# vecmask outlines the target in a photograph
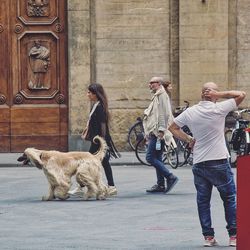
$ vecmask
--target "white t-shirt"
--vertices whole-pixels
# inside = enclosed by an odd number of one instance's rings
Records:
[[[189,108],[174,119],[174,122],[180,127],[187,125],[191,131],[196,141],[194,146],[193,153],[193,163],[195,164],[203,161],[224,159],[230,157],[226,146],[224,134],[225,122],[225,118],[227,114],[231,111],[236,109],[237,107],[235,100],[233,98],[220,102],[214,103],[210,101],[201,101],[196,105]]]

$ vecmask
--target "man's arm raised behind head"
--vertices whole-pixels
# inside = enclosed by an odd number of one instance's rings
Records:
[[[235,99],[237,106],[243,101],[246,96],[246,92],[242,91],[238,91],[241,93],[235,97]]]
[[[205,94],[204,95],[208,97],[211,96],[218,98],[234,98],[237,106],[243,101],[246,96],[246,93],[243,91],[234,90],[226,91],[219,91],[211,90],[207,90]]]

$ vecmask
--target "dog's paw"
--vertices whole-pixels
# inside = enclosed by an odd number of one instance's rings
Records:
[[[66,194],[68,195],[60,196],[56,197],[61,200],[66,200],[71,197],[69,196],[71,195]]]
[[[43,196],[42,199],[42,201],[48,201],[48,199],[49,201],[48,196]]]
[[[85,194],[84,196],[83,194],[82,198],[81,196],[82,200],[86,201],[90,199],[92,197],[90,196]]]
[[[96,200],[106,200],[106,196],[104,195],[98,195],[96,198]]]
[[[54,197],[47,196],[43,196],[42,199],[42,201],[50,201],[54,199]]]

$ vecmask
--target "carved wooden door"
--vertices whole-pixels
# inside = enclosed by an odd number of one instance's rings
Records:
[[[66,0],[1,0],[0,5],[0,53],[1,57],[0,64],[0,152],[21,152],[27,147],[35,147],[41,149],[54,149],[63,151],[67,150],[68,117],[67,72],[67,11]]]

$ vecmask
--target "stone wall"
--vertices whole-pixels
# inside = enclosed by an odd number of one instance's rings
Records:
[[[118,1],[108,0],[85,1],[69,0],[69,47],[70,61],[69,66],[70,76],[69,80],[70,84],[70,141],[71,149],[82,147],[78,135],[86,121],[89,107],[85,89],[90,82],[96,81],[103,84],[108,96],[111,114],[111,133],[119,149],[129,149],[126,142],[128,129],[135,121],[138,116],[142,116],[143,111],[150,101],[150,95],[148,87],[148,83],[151,77],[155,75],[159,75],[170,80],[170,68],[169,64],[170,50],[169,36],[170,38],[169,15],[169,1],[163,0],[140,0],[136,1],[130,0],[122,0]]]
[[[236,71],[237,73],[236,82],[234,87],[248,92],[248,96],[244,102],[244,106],[250,107],[250,17],[249,13],[250,9],[250,2],[247,0],[238,0],[237,3],[237,45],[236,64],[237,66]]]
[[[127,132],[138,116],[142,116],[143,111],[150,101],[150,94],[148,88],[148,80],[155,75],[159,75],[171,80],[173,84],[172,102],[174,107],[188,100],[193,104],[199,102],[201,85],[205,82],[212,81],[218,83],[221,89],[230,89],[234,88],[246,90],[250,94],[249,84],[250,76],[249,62],[250,64],[249,17],[250,4],[248,0],[158,0],[68,0],[69,52],[69,91],[70,95],[69,112],[70,129],[69,134],[70,150],[76,149],[81,150],[86,146],[80,139],[79,134],[86,123],[89,111],[89,104],[86,94],[86,87],[91,82],[100,82],[106,90],[109,100],[112,121],[111,126],[111,133],[115,142],[120,150],[128,150]],[[248,99],[242,103],[242,107],[250,106]]]
[[[130,0],[122,0],[118,1],[108,0],[95,0],[96,38],[96,80],[104,85],[109,98],[110,108],[112,115],[111,131],[115,141],[119,147],[126,146],[127,133],[129,128],[134,122],[137,116],[142,116],[143,111],[150,101],[150,95],[148,87],[148,82],[151,77],[155,75],[160,75],[168,79],[170,78],[169,54],[169,1],[163,0],[140,0],[136,1]]]
[[[180,93],[179,97],[181,102],[186,99],[192,103],[197,103],[200,99],[200,93],[202,84],[209,81],[213,81],[220,84],[218,85],[223,89],[227,88],[228,80],[228,1],[212,0],[205,1],[205,2],[193,0],[188,1],[180,0],[180,10],[179,19],[180,24],[179,29],[180,45],[179,49],[180,57]]]

